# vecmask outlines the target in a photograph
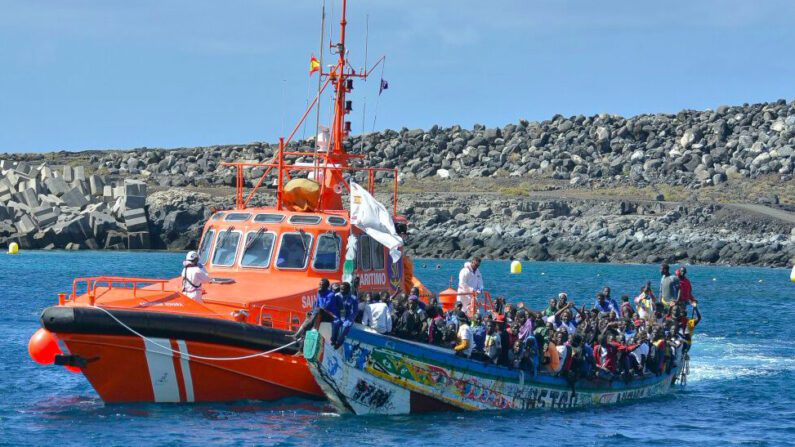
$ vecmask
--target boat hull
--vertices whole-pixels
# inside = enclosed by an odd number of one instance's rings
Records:
[[[595,382],[579,380],[572,389],[564,379],[543,375],[533,377],[520,371],[457,357],[449,350],[402,340],[369,332],[357,327],[351,329],[342,347],[335,350],[329,341],[330,325],[323,323],[316,333],[308,334],[304,347],[304,356],[308,359],[309,367],[323,391],[339,410],[359,414],[405,414],[448,409],[471,410],[523,409],[567,409],[610,404],[662,395],[669,391],[678,370],[674,369],[665,375],[636,379],[627,384],[620,380]]]
[[[209,318],[193,317],[169,321],[170,315],[144,315],[140,312],[114,311],[114,315],[144,337],[133,334],[127,329],[122,328],[103,312],[88,308],[76,308],[77,316],[61,306],[42,314],[43,326],[57,335],[64,355],[61,361],[77,365],[104,402],[178,402],[231,401],[244,399],[271,400],[292,396],[323,399],[323,394],[308,369],[305,361],[292,345],[280,351],[256,356],[289,343],[286,332],[233,322],[219,322]],[[224,342],[207,341],[213,337]],[[165,329],[171,325],[171,334]]]

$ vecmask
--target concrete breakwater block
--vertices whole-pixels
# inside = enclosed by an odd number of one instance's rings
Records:
[[[62,177],[65,182],[70,183],[73,181],[74,177],[73,169],[71,166],[67,165],[63,167],[62,172]]]
[[[124,195],[135,196],[146,196],[146,183],[142,181],[137,180],[125,179],[123,187],[124,187]]]
[[[69,185],[61,178],[49,178],[45,180],[45,184],[49,192],[57,196],[61,196],[69,191],[70,189]]]
[[[145,211],[142,207],[138,209],[128,210],[124,212],[124,220],[125,226],[128,232],[134,232],[139,231],[148,230],[148,223]]]
[[[15,226],[18,232],[24,234],[28,234],[34,232],[37,228],[36,224],[28,214],[24,215],[15,222]]]
[[[5,203],[9,202],[12,198],[13,190],[9,185],[0,185],[0,203]]]
[[[56,222],[59,213],[57,208],[51,207],[43,206],[37,208],[33,210],[33,216],[37,222],[39,227],[42,228],[48,227]]]
[[[79,188],[74,187],[61,196],[61,198],[67,206],[78,208],[81,208],[87,205],[89,202]]]
[[[102,178],[98,175],[91,175],[89,178],[89,184],[90,194],[95,196],[99,196],[103,195],[104,189],[104,182]]]

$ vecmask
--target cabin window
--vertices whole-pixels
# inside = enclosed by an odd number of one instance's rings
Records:
[[[289,223],[298,224],[317,224],[321,222],[321,217],[317,215],[310,215],[296,214],[289,217]]]
[[[252,213],[248,213],[234,212],[232,213],[228,213],[225,218],[224,220],[227,221],[244,221],[248,220]]]
[[[237,250],[241,235],[241,231],[232,231],[228,229],[219,232],[215,246],[215,250],[212,259],[212,264],[219,266],[229,266],[233,265],[236,257]]]
[[[199,252],[199,262],[203,264],[207,262],[209,256],[211,244],[215,233],[214,229],[208,229],[205,233],[200,245]]]
[[[254,222],[263,223],[278,223],[283,221],[285,216],[283,214],[273,213],[262,213],[256,215],[253,220]]]
[[[252,231],[247,233],[242,257],[241,261],[241,265],[245,267],[269,267],[275,235],[273,232],[266,232],[261,230],[259,231]]]
[[[282,234],[276,261],[276,267],[283,269],[302,269],[306,267],[308,256],[312,241],[312,235],[305,232],[291,232]]]
[[[372,239],[371,244],[373,254],[372,257],[372,266],[373,270],[383,270],[385,266],[384,246],[376,241]]]
[[[359,257],[359,266],[361,270],[371,270],[371,241],[369,236],[363,235],[359,239],[358,251]]]
[[[345,218],[338,216],[328,216],[327,221],[330,225],[337,226],[344,226],[347,222]]]
[[[224,213],[222,212],[216,212],[211,218],[211,220],[217,220],[221,219],[224,215]]]
[[[337,233],[333,232],[319,234],[313,260],[313,269],[320,270],[337,271],[339,264],[341,239]]]

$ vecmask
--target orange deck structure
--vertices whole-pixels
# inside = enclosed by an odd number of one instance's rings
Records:
[[[216,211],[205,224],[198,250],[200,260],[214,281],[204,284],[201,304],[182,294],[182,278],[161,279],[108,276],[75,278],[71,292],[60,295],[58,305],[43,310],[42,327],[56,338],[60,352],[53,361],[82,372],[105,402],[188,402],[251,399],[269,400],[294,395],[319,398],[323,396],[291,336],[313,305],[319,278],[341,282],[348,238],[359,238],[354,276],[360,279],[359,291],[395,291],[411,283],[422,285],[413,277],[404,282],[404,257],[393,264],[386,248],[352,225],[343,200],[351,173],[365,171],[367,189],[372,193],[377,179],[391,179],[393,219],[404,224],[405,220],[396,215],[397,186],[396,169],[374,168],[349,164],[362,155],[346,153],[342,143],[351,128],[345,118],[351,103],[344,98],[353,87],[353,78],[365,78],[384,58],[367,70],[356,72],[348,61],[345,47],[346,1],[342,2],[339,42],[328,45],[337,60],[319,71],[324,83],[288,138],[280,138],[278,152],[268,163],[228,162],[237,172],[235,209]],[[288,152],[285,147],[329,84],[333,85],[334,114],[326,146],[316,145],[315,152]],[[311,178],[319,188],[318,199],[300,208],[288,200],[287,181],[296,178]],[[268,176],[275,178],[277,192],[274,206],[249,208],[248,203]],[[245,177],[255,165],[266,169],[248,193],[244,194]],[[295,158],[313,156],[313,163],[294,164]]]

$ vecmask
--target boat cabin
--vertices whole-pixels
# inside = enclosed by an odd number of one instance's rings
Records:
[[[236,280],[240,277],[256,280],[271,275],[278,276],[283,284],[294,277],[297,283],[310,284],[314,287],[319,279],[324,277],[333,282],[341,280],[346,246],[351,234],[358,239],[357,257],[353,275],[360,278],[360,293],[368,291],[393,293],[402,283],[402,262],[392,263],[387,249],[350,223],[347,211],[296,212],[269,207],[215,212],[207,222],[199,246],[199,260],[213,277],[228,277]],[[260,290],[257,297],[251,297],[253,301],[276,298],[283,296],[280,290],[265,288]],[[302,307],[310,308],[314,298],[313,294],[310,301],[302,303]],[[291,288],[284,284],[285,293]],[[303,282],[298,278],[312,279]]]

